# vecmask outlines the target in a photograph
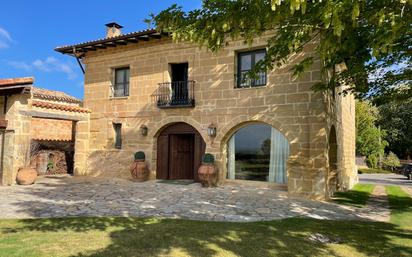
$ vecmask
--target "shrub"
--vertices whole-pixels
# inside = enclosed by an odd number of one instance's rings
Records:
[[[378,166],[378,157],[376,155],[372,154],[368,156],[367,155],[366,161],[369,168],[371,168],[376,169]]]
[[[213,164],[214,162],[214,156],[212,154],[208,153],[204,154],[204,155],[202,159],[202,162],[206,164]]]
[[[389,152],[389,154],[385,156],[384,160],[383,161],[384,166],[388,168],[392,171],[397,167],[400,167],[401,165],[398,157],[393,152]]]
[[[144,161],[145,159],[145,153],[141,151],[139,151],[135,153],[134,156],[135,161]]]

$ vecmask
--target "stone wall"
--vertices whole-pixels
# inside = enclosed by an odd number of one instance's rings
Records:
[[[30,155],[29,151],[30,145],[30,117],[21,114],[20,110],[26,110],[28,107],[28,103],[30,98],[30,94],[21,94],[19,95],[13,95],[8,97],[7,104],[6,120],[8,120],[8,125],[7,130],[14,135],[13,136],[9,135],[14,139],[8,141],[9,144],[5,145],[5,152],[12,153],[13,160],[9,162],[9,167],[4,167],[4,175],[3,184],[8,185],[14,184],[17,173],[19,169],[29,164],[30,160]]]
[[[84,106],[92,110],[90,127],[82,126],[82,133],[91,140],[84,149],[88,148],[87,160],[84,166],[77,166],[78,173],[105,176],[129,177],[128,168],[133,159],[132,153],[139,150],[144,151],[153,174],[156,166],[156,137],[165,126],[175,122],[185,122],[196,128],[204,139],[207,145],[206,151],[215,154],[220,173],[220,181],[223,182],[226,175],[226,142],[237,129],[250,122],[263,122],[271,125],[283,133],[289,139],[291,155],[288,164],[288,188],[290,192],[314,198],[323,198],[325,194],[325,178],[327,158],[327,133],[329,128],[324,94],[314,92],[310,89],[315,83],[321,81],[320,62],[316,60],[313,67],[300,78],[294,78],[289,70],[293,64],[302,59],[303,55],[291,57],[287,65],[278,68],[268,73],[268,82],[266,87],[242,89],[235,89],[236,52],[265,47],[266,37],[261,37],[250,47],[239,41],[230,43],[228,47],[215,54],[188,44],[176,44],[167,39],[153,40],[125,46],[89,52],[84,59],[86,66]],[[170,81],[169,63],[189,62],[189,80],[195,80],[195,91],[196,107],[183,109],[158,109],[150,96],[155,92],[158,83]],[[130,66],[130,97],[111,98],[111,90],[113,75],[113,68]],[[122,123],[123,147],[120,151],[114,148],[114,138],[113,123]],[[210,123],[217,125],[217,136],[213,139],[207,137],[206,130]],[[150,131],[146,137],[139,134],[140,125],[146,125]],[[305,50],[306,55],[312,54],[313,45],[309,45]]]
[[[31,138],[39,140],[47,140],[68,141],[72,141],[74,136],[73,131],[74,133],[73,121],[69,120],[61,120],[53,119],[37,118],[35,117],[31,119]]]
[[[358,181],[356,162],[356,151],[355,153],[356,145],[355,110],[355,100],[352,94],[345,95],[339,94],[337,95],[336,104],[337,125],[338,129],[337,131],[338,143],[338,157],[341,186],[340,184],[341,190],[346,190],[352,188]]]

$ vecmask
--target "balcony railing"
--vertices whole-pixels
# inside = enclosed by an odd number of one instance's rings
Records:
[[[175,82],[171,82],[159,83],[156,91],[152,96],[156,104],[160,108],[166,108],[187,107],[195,107],[194,91],[194,87],[195,81],[177,81]]]

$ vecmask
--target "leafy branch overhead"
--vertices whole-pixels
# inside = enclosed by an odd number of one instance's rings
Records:
[[[390,98],[405,99],[412,96],[411,75],[411,14],[412,0],[246,0],[231,1],[226,0],[204,0],[201,8],[186,12],[181,7],[174,5],[156,15],[152,15],[152,21],[159,30],[171,32],[174,40],[192,42],[216,52],[232,39],[242,39],[248,44],[268,30],[276,31],[275,35],[267,41],[267,54],[265,59],[259,63],[254,73],[262,69],[271,69],[283,64],[290,55],[301,52],[306,44],[314,40],[319,41],[315,50],[323,65],[323,75],[328,74],[328,83],[317,85],[315,89],[330,89],[343,84],[351,85],[350,91],[355,93],[359,97],[373,97],[379,101]],[[309,56],[292,68],[295,75],[301,74],[313,64],[313,57]],[[339,72],[335,70],[336,64],[346,64],[346,70]]]

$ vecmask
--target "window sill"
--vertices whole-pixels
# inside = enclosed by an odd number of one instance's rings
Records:
[[[268,84],[260,86],[248,87],[234,87],[235,90],[249,90],[254,89],[267,88],[268,86]]]
[[[111,96],[110,95],[109,100],[119,100],[117,99],[122,100],[122,99],[125,100],[129,98],[129,96],[122,96],[114,97],[116,96]]]

